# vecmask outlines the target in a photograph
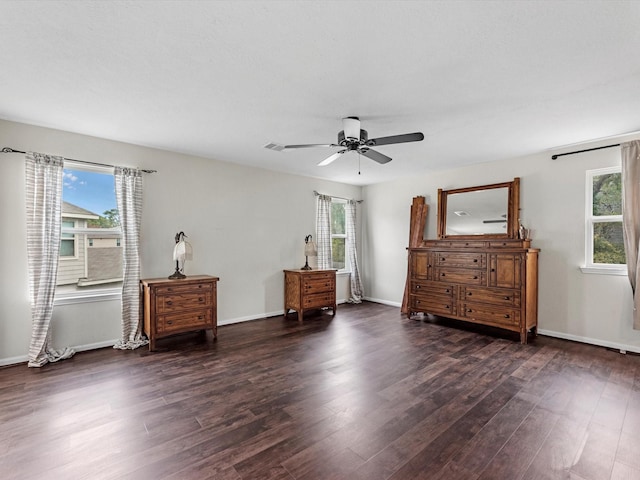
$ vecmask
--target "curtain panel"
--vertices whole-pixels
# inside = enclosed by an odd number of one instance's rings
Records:
[[[637,140],[621,144],[622,166],[623,201],[622,215],[623,219],[623,232],[625,252],[629,279],[633,294],[633,328],[640,331],[640,295],[637,289],[640,278],[639,252],[640,242],[640,141]]]
[[[74,350],[67,347],[58,351],[51,348],[51,332],[50,327],[57,279],[61,230],[61,214],[62,200],[63,158],[35,153],[29,153],[26,158],[25,173],[27,244],[29,290],[32,318],[32,332],[28,355],[28,367],[37,367],[73,356]]]
[[[357,203],[355,200],[349,200],[345,207],[345,212],[347,243],[347,248],[349,257],[349,261],[351,269],[350,279],[351,295],[347,303],[362,303],[363,291],[357,259],[356,234],[356,225]]]
[[[140,233],[142,213],[142,175],[138,169],[117,167],[114,170],[116,199],[122,230],[123,268],[121,338],[113,347],[117,349],[133,349],[148,344],[148,340],[142,336],[142,324],[140,320],[140,295],[139,291],[140,275]]]
[[[332,197],[324,195],[317,195],[316,224],[317,253],[318,269],[327,269],[332,268],[332,252],[331,229],[331,209]]]

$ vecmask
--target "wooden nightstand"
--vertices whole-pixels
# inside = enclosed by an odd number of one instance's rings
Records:
[[[284,312],[285,318],[288,314],[290,309],[297,311],[299,321],[303,320],[304,312],[307,310],[317,309],[325,307],[332,308],[334,316],[336,312],[336,269],[324,270],[305,270],[297,269],[295,270],[284,270],[285,279],[284,282]]]
[[[211,330],[215,339],[217,335],[217,282],[220,278],[206,275],[189,276],[184,279],[170,280],[166,278],[144,279],[140,280],[141,288],[144,331],[149,339],[149,350],[154,351],[156,339],[179,333],[202,330]]]

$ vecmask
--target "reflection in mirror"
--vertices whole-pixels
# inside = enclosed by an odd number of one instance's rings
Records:
[[[446,203],[447,208],[446,215],[446,235],[508,235],[507,225],[509,198],[509,187],[501,187],[482,190],[452,193],[447,196]]]

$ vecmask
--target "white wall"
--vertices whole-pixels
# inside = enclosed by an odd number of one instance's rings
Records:
[[[584,263],[585,170],[620,165],[619,147],[552,159],[550,154],[541,154],[523,158],[492,162],[448,171],[440,171],[396,181],[366,187],[364,193],[367,214],[363,226],[363,280],[367,288],[366,297],[399,306],[402,300],[406,268],[410,207],[413,196],[424,195],[429,206],[426,238],[437,238],[437,190],[510,181],[515,177],[521,177],[521,218],[524,225],[532,230],[533,246],[541,249],[539,260],[539,330],[546,334],[632,351],[640,352],[640,331],[632,330],[632,303],[630,287],[626,276],[583,274],[578,267]]]
[[[165,277],[173,272],[174,265],[171,259],[175,233],[181,230],[186,233],[194,251],[193,261],[186,264],[186,274],[209,274],[221,277],[218,286],[218,320],[222,324],[279,314],[283,311],[283,268],[301,268],[304,263],[303,247],[305,235],[315,232],[315,198],[313,190],[336,196],[359,199],[363,193],[361,187],[278,173],[54,130],[0,120],[0,148],[5,146],[24,151],[33,151],[98,162],[159,170],[156,174],[145,175],[142,235],[142,277]],[[0,259],[2,284],[0,290],[0,365],[26,360],[30,335],[30,310],[28,300],[24,181],[24,156],[19,154],[0,154],[0,218],[2,226],[0,237]],[[73,346],[81,349],[112,344],[119,337],[120,305],[118,301],[55,306],[52,322],[53,347]],[[348,297],[348,276],[338,276],[338,300]]]

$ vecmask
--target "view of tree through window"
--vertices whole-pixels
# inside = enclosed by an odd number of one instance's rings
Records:
[[[342,271],[346,266],[346,234],[345,211],[345,203],[333,200],[331,207],[331,227],[332,249],[332,267]]]
[[[115,196],[114,174],[68,168],[64,168],[63,175],[62,227],[57,286],[56,293],[67,293],[97,289],[118,287],[122,281],[122,249],[120,245],[121,231]]]
[[[604,264],[626,264],[623,240],[622,221],[622,191],[621,172],[593,176],[592,220],[593,224],[593,263]]]

